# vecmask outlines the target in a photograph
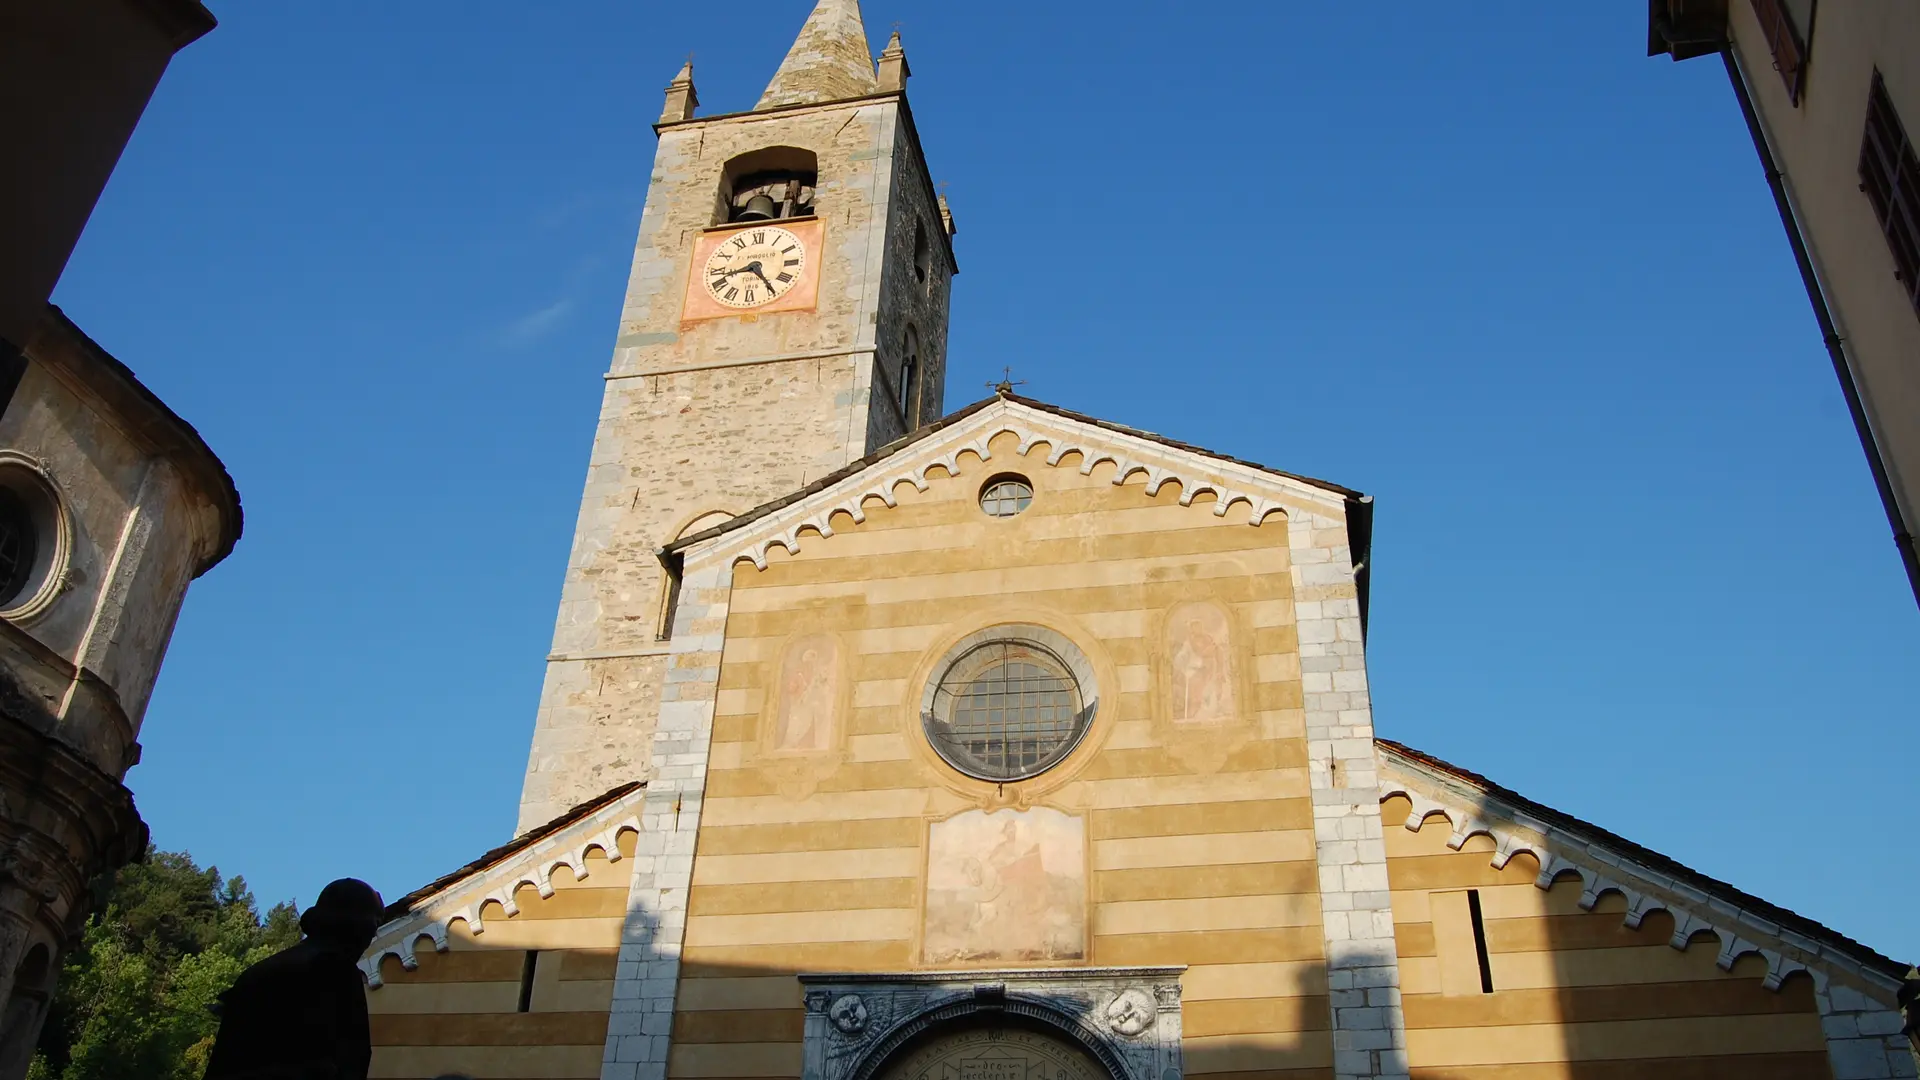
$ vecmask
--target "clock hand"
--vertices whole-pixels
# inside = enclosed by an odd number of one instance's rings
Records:
[[[756,260],[748,264],[743,270],[750,271],[760,278],[770,292],[774,291],[771,282],[763,272],[760,262]]]

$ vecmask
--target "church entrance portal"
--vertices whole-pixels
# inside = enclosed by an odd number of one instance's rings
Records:
[[[1067,1039],[1025,1027],[974,1025],[942,1032],[925,1041],[903,1048],[877,1072],[877,1080],[1113,1080],[1107,1071],[1084,1050]]]

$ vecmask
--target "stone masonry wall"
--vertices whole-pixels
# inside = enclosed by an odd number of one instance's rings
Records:
[[[915,329],[919,343],[919,425],[943,416],[946,344],[953,265],[938,206],[934,203],[927,168],[909,119],[903,112],[895,126],[892,150],[893,197],[888,220],[877,324],[879,328],[874,402],[869,412],[869,445],[877,448],[913,428],[911,409],[901,410],[901,362],[908,325]],[[915,266],[916,228],[923,230],[928,253],[926,279],[920,279]]]
[[[519,829],[535,826],[623,781],[645,778],[668,645],[658,637],[665,574],[655,552],[703,513],[743,511],[788,493],[862,455],[870,448],[872,364],[881,330],[882,280],[891,261],[912,256],[910,231],[903,254],[885,241],[895,190],[907,188],[924,204],[924,181],[902,182],[897,99],[867,100],[670,124],[662,128],[565,581],[523,789]],[[819,159],[815,208],[825,233],[816,260],[820,281],[816,310],[681,322],[692,251],[703,231],[715,225],[717,191],[727,162],[743,153],[775,146],[807,148]],[[943,289],[938,318],[925,317],[922,340],[945,347]],[[917,147],[905,160],[921,169]],[[939,216],[923,207],[931,228]]]

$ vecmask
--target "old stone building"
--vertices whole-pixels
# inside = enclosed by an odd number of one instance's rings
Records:
[[[121,779],[138,759],[142,718],[188,584],[231,552],[242,527],[238,495],[222,464],[196,432],[58,309],[49,305],[26,342],[24,372],[0,423],[0,1002],[0,1079],[19,1078],[27,1067],[63,952],[77,934],[108,875],[144,852],[148,834]]]
[[[240,535],[239,496],[221,463],[196,433],[117,360],[47,301],[135,125],[176,52],[214,28],[214,18],[198,0],[73,0],[59,3],[9,3],[0,12],[0,137],[9,155],[0,176],[0,459],[0,1080],[25,1075],[62,958],[115,870],[145,852],[148,833],[121,778],[138,759],[142,717],[189,581],[225,557]]]
[[[379,1075],[709,1080],[1304,1080],[1323,1077],[1595,1078],[1740,1076],[1848,1080],[1915,1076],[1897,1005],[1904,966],[1820,925],[1373,732],[1365,649],[1372,503],[1360,493],[1003,392],[942,415],[953,215],[934,192],[905,90],[909,67],[897,36],[873,62],[855,0],[821,0],[759,102],[747,111],[700,117],[690,69],[672,80],[536,724],[517,839],[397,901],[365,962]]]

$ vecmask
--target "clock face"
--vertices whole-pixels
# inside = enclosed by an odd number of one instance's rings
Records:
[[[762,226],[745,229],[722,240],[709,257],[704,268],[704,284],[715,300],[728,307],[745,309],[762,306],[782,297],[800,281],[805,270],[806,250],[800,238],[783,227]]]

